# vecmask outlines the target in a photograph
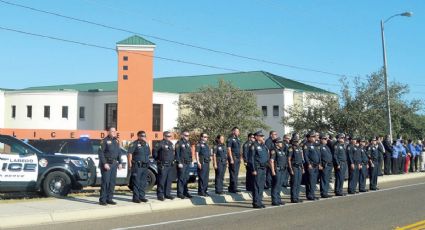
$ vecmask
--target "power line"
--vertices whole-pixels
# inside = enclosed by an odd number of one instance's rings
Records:
[[[39,9],[32,7],[3,0],[0,0],[0,2],[6,4],[38,12],[55,16],[67,19],[85,23],[105,28],[114,30],[138,35],[163,41],[180,45],[193,48],[216,53],[244,59],[254,61],[275,65],[301,70],[319,73],[329,75],[341,77],[356,77],[353,76],[325,71],[315,69],[301,66],[293,65],[262,59],[255,58],[234,53],[220,50],[213,49],[201,46],[191,44],[160,37],[154,35],[144,34],[129,30],[111,26],[104,24],[68,16],[54,12]]]

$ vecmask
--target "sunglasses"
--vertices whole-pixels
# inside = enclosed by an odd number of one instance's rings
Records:
[[[208,138],[208,136],[204,136],[201,138]]]
[[[166,135],[168,136],[164,136],[168,138],[173,137],[170,135]]]
[[[186,134],[182,136],[187,137],[189,137],[188,133],[186,136]]]

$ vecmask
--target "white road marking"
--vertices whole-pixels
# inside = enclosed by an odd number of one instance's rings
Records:
[[[134,226],[118,228],[112,230],[123,230],[143,228],[165,225],[176,223],[195,221],[200,220],[214,218],[224,216],[235,215],[265,210],[263,209],[252,209],[248,210],[240,211],[224,213],[212,215],[198,217],[185,219],[176,220],[161,222],[150,224]],[[366,193],[360,193],[355,195],[339,196],[334,196],[331,198],[326,199],[322,199],[315,201],[308,201],[301,203],[288,203],[282,206],[274,206],[266,207],[265,209],[284,208],[284,207],[296,205],[302,205],[311,204],[337,199],[347,198],[357,196],[368,195],[380,192],[390,191],[393,190],[421,185],[425,185],[425,181],[421,183],[412,184],[408,185],[398,186],[390,188],[382,189],[375,191],[370,191]]]

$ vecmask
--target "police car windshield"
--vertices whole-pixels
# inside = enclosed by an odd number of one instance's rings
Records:
[[[8,139],[15,144],[19,145],[23,145],[25,147],[29,148],[29,149],[37,154],[41,154],[42,152],[36,148],[31,145],[20,140],[16,138],[11,136],[7,136],[1,135],[0,138],[0,140],[7,139]]]

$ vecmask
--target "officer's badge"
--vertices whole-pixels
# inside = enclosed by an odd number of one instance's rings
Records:
[[[109,139],[107,142],[108,145],[112,144],[112,143]]]
[[[139,149],[141,146],[141,144],[138,144]]]
[[[236,142],[236,139],[232,139],[233,142]]]
[[[218,150],[222,150],[222,147],[218,147]]]
[[[206,145],[202,144],[201,143],[201,147],[204,147]]]
[[[343,146],[339,146],[339,149],[343,149]]]
[[[314,146],[310,146],[311,149],[314,149]]]
[[[324,147],[321,148],[324,150],[326,150],[326,148]]]

